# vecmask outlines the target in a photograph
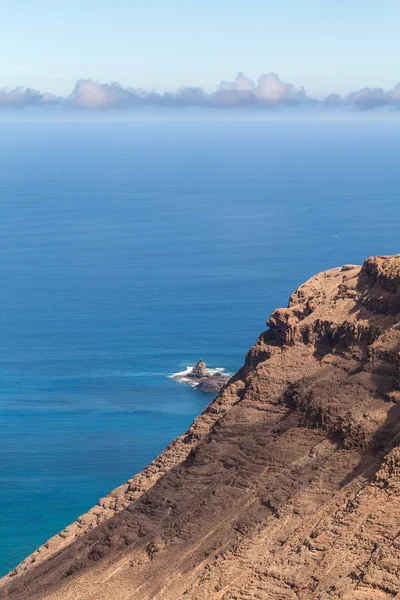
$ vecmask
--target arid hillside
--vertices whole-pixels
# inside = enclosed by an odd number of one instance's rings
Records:
[[[174,441],[153,463],[36,552],[0,582],[0,597],[15,600],[61,599],[66,600],[304,600],[312,599],[375,600],[400,598],[400,256],[369,258],[362,267],[348,265],[316,275],[291,295],[288,308],[276,310],[240,370],[185,434]]]

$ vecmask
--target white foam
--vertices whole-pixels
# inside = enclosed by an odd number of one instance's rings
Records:
[[[194,365],[192,366],[187,366],[185,370],[180,372],[175,373],[169,376],[171,378],[176,379],[180,379],[191,372],[194,366]]]
[[[46,379],[50,381],[67,380],[101,379],[114,378],[124,378],[145,377],[162,376],[166,376],[169,374],[166,372],[152,372],[150,371],[142,372],[122,371],[114,370],[116,371],[104,372],[91,372],[78,374],[62,375],[56,375],[48,376]]]
[[[214,373],[219,373],[223,374],[225,370],[224,368],[217,368],[213,369],[208,369],[208,372],[212,375],[216,374]],[[226,374],[228,375],[228,373],[225,373]]]

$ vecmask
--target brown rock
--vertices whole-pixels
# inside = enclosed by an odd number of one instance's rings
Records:
[[[209,374],[206,368],[206,364],[203,360],[199,360],[193,368],[191,372],[187,374],[187,377],[194,378],[201,378],[209,376]]]
[[[210,375],[202,379],[202,381],[197,385],[196,389],[206,392],[213,393],[220,391],[224,385],[226,385],[230,378],[230,376],[219,373],[215,373],[212,375]]]

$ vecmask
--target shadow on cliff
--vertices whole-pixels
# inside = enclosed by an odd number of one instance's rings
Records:
[[[28,571],[25,577],[10,584],[5,597],[27,599],[31,590],[45,590],[103,560],[113,560],[122,553],[131,552],[133,560],[145,560],[148,566],[159,557],[167,563],[174,562],[182,570],[191,568],[194,558],[200,562],[228,542],[236,543],[236,536],[252,537],[267,524],[268,519],[280,519],[281,509],[300,491],[306,489],[317,470],[324,469],[325,459],[323,455],[309,460],[316,446],[328,436],[337,443],[338,450],[344,450],[343,443],[325,430],[321,423],[308,427],[303,425],[301,410],[282,404],[265,407],[257,413],[257,422],[242,420],[246,415],[239,403],[228,424],[216,424],[208,437],[179,465],[175,467],[137,501],[117,515],[68,546],[47,561]],[[387,453],[400,442],[400,405],[392,405],[388,411],[386,421],[373,435],[368,446],[360,450],[360,461],[340,482],[340,472],[335,490],[339,489],[361,476],[371,482]],[[336,469],[346,468],[346,458],[342,455]],[[200,550],[190,546],[190,540],[201,541]],[[189,565],[181,558],[187,550]]]
[[[373,434],[367,446],[362,451],[362,456],[359,462],[356,466],[342,481],[342,487],[346,486],[358,477],[364,477],[369,483],[373,480],[388,453],[394,448],[400,444],[400,404],[395,404],[389,409],[385,423]]]

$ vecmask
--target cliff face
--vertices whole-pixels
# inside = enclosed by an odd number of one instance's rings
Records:
[[[372,600],[400,598],[400,256],[369,258],[361,268],[350,265],[321,273],[302,285],[291,297],[288,308],[276,310],[269,319],[268,328],[247,355],[245,365],[188,430],[139,475],[101,501],[98,506],[32,556],[1,582],[0,598],[19,599],[173,600],[318,599]]]

